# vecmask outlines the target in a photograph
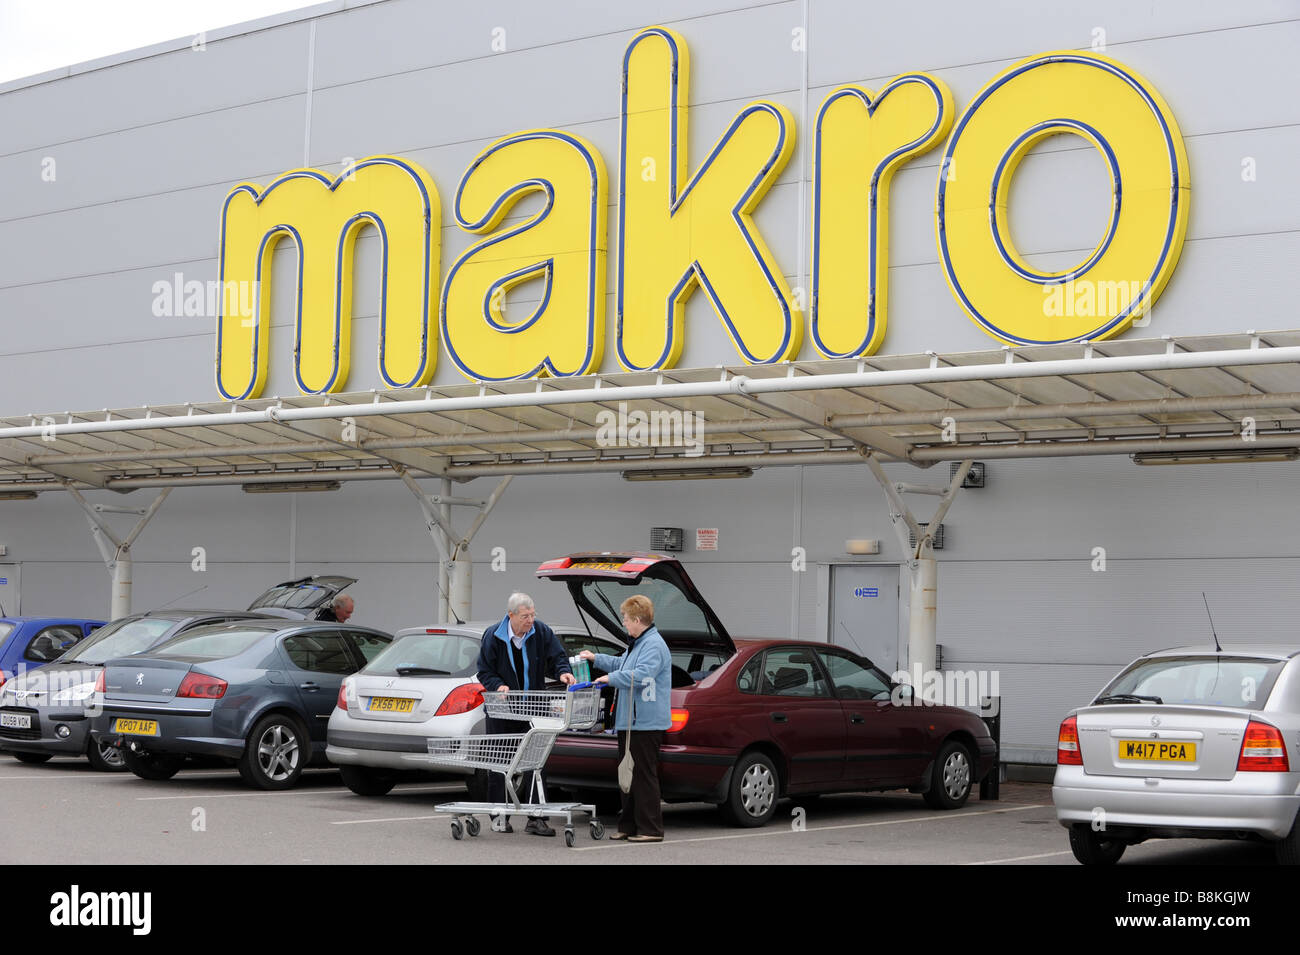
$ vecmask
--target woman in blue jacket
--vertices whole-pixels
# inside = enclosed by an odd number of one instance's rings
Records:
[[[630,649],[620,657],[583,651],[580,655],[608,673],[595,682],[606,682],[618,690],[615,723],[618,739],[620,764],[629,747],[635,764],[630,791],[622,794],[622,808],[617,829],[608,837],[613,840],[626,839],[631,842],[662,842],[663,829],[658,770],[659,749],[665,732],[671,726],[671,658],[667,645],[653,624],[653,604],[647,597],[635,594],[620,605],[624,627],[632,641]]]

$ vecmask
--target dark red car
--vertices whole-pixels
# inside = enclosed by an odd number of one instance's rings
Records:
[[[666,801],[703,801],[718,804],[736,825],[761,827],[772,818],[779,798],[803,794],[899,789],[920,793],[933,808],[952,809],[965,804],[972,786],[994,767],[997,749],[983,720],[965,709],[916,703],[867,659],[834,645],[801,641],[733,641],[676,558],[662,555],[624,552],[574,555],[542,563],[537,576],[564,581],[584,618],[626,643],[618,607],[626,597],[639,593],[648,596],[655,606],[655,624],[671,651],[673,663],[672,722],[660,754],[661,791]],[[589,733],[565,733],[557,740],[546,768],[548,783],[583,793],[586,802],[616,790],[616,739],[598,729]]]

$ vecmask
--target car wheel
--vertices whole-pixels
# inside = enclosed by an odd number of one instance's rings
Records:
[[[1087,825],[1075,825],[1069,829],[1069,840],[1071,849],[1076,859],[1083,865],[1114,865],[1123,854],[1127,846],[1126,842],[1107,838],[1101,833],[1094,831]]]
[[[958,809],[967,802],[972,786],[973,775],[971,758],[966,748],[956,741],[948,741],[940,750],[933,764],[930,786],[924,795],[925,802],[932,808],[944,810]]]
[[[132,751],[127,747],[121,750],[125,767],[138,777],[146,780],[159,781],[170,779],[178,772],[184,761],[183,757]]]
[[[89,742],[86,755],[92,768],[98,771],[107,772],[119,772],[126,771],[127,767],[121,749],[111,743],[92,738]]]
[[[27,764],[39,764],[47,762],[52,758],[52,754],[41,753],[13,752],[11,755],[20,762]]]
[[[1298,815],[1289,834],[1282,840],[1275,844],[1275,852],[1276,860],[1279,865],[1295,865],[1300,864],[1300,815]]]
[[[342,779],[346,787],[357,795],[375,797],[386,795],[395,785],[398,779],[392,774],[367,767],[348,765],[339,766]]]
[[[749,752],[740,759],[733,770],[728,799],[722,806],[725,815],[731,824],[743,827],[760,827],[766,824],[774,815],[779,792],[779,777],[771,759],[759,752]]]
[[[238,764],[240,774],[251,786],[266,790],[285,790],[295,786],[301,775],[306,755],[306,734],[293,718],[285,714],[273,713],[258,722],[249,736]]]

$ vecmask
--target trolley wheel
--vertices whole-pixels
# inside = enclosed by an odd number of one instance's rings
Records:
[[[572,828],[566,828],[564,832],[565,845],[570,848],[574,847],[576,840],[575,834]]]
[[[604,838],[605,834],[605,825],[598,819],[593,819],[590,823],[590,834],[592,839],[598,841]]]
[[[462,840],[464,833],[464,829],[459,819],[453,819],[450,824],[452,837],[456,840]]]
[[[471,816],[466,819],[465,825],[469,835],[476,838],[480,833],[481,829],[481,822],[476,818]]]

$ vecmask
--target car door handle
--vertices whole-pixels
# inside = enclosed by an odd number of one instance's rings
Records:
[[[778,723],[785,723],[788,721],[786,713],[776,712],[772,712],[771,717],[772,721]]]
[[[319,689],[319,685],[317,683],[308,681],[299,685],[301,689],[311,691],[315,691]]]
[[[850,722],[854,724],[861,724],[865,722],[864,717],[860,714],[855,713],[850,715]]]

